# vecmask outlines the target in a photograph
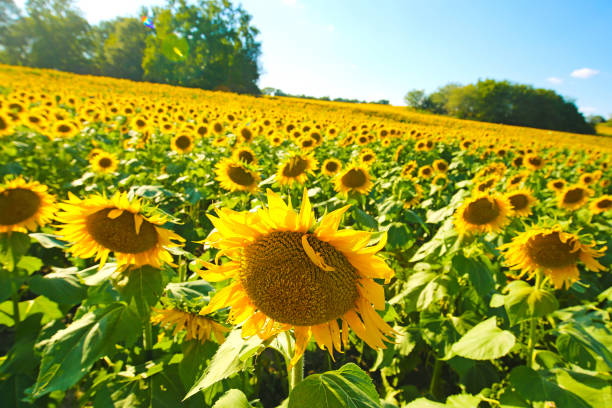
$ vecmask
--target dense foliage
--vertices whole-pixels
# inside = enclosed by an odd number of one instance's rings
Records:
[[[482,123],[411,112],[402,107],[249,96],[1,65],[0,74],[0,394],[4,407],[222,407],[549,408],[612,407],[612,223],[612,145],[609,138]],[[322,323],[271,322],[267,315],[291,316],[292,307],[307,304],[321,316],[345,294],[342,289],[354,290],[360,309]],[[272,308],[262,312],[249,302],[262,299]],[[354,271],[364,272],[353,288],[346,280]],[[265,279],[282,269],[293,278]],[[256,266],[261,273],[255,286],[248,272]],[[257,234],[280,225],[282,229],[254,240]],[[286,290],[301,294],[274,303]],[[278,236],[286,238],[280,246],[265,247]],[[340,285],[317,285],[336,278]]]
[[[92,27],[72,4],[73,0],[27,0],[23,16],[12,0],[3,0],[0,4],[0,62],[17,65],[57,69],[64,71],[180,85],[208,89],[223,89],[241,93],[258,94],[258,88],[260,44],[256,39],[258,31],[251,23],[251,16],[240,6],[235,6],[228,0],[201,0],[191,3],[184,0],[169,0],[164,7],[154,7],[149,11],[143,9],[141,14],[149,16],[155,28],[145,27],[139,18],[124,17],[102,22]]]
[[[422,90],[413,90],[407,93],[405,100],[410,107],[439,114],[447,114],[458,118],[521,126],[588,134],[595,133],[593,125],[588,123],[572,101],[568,101],[554,91],[521,84],[514,84],[507,81],[488,80],[480,80],[475,84],[463,86],[456,84],[449,84],[428,95]]]

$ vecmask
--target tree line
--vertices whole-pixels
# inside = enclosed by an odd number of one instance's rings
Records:
[[[258,94],[257,80],[260,74],[258,59],[261,53],[261,45],[256,38],[259,32],[251,23],[252,17],[240,6],[235,6],[228,0],[168,0],[164,7],[142,8],[141,15],[149,17],[153,27],[147,27],[139,18],[121,17],[91,26],[70,0],[27,0],[24,12],[15,6],[14,0],[0,0],[0,63],[55,69],[82,74],[98,75],[207,89],[217,89],[242,93]]]
[[[300,94],[291,94],[283,92],[282,90],[271,87],[266,87],[261,90],[264,95],[275,96],[287,97],[318,100],[325,101],[366,104],[366,103],[388,105],[390,104],[390,101],[386,99],[382,99],[377,101],[373,101],[369,102],[364,100],[354,99],[340,97],[334,98],[330,98],[329,96],[317,97],[308,95]]]
[[[497,81],[492,79],[480,80],[475,84],[462,85],[453,83],[441,87],[431,94],[426,94],[424,90],[415,89],[408,92],[405,97],[405,101],[409,107],[434,113],[452,116],[459,118],[488,122],[588,134],[595,134],[594,124],[589,123],[579,111],[573,101],[565,99],[552,90],[537,88],[528,85],[512,83],[508,81]]]

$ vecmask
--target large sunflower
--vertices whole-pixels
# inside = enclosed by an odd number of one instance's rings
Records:
[[[100,266],[105,263],[110,253],[114,252],[118,266],[122,267],[150,265],[157,268],[161,267],[164,262],[172,264],[172,257],[165,247],[178,246],[174,241],[185,241],[172,231],[159,227],[167,222],[165,217],[157,215],[148,217],[142,214],[140,200],[136,199],[131,201],[125,193],[117,193],[110,199],[100,195],[94,195],[85,199],[80,199],[69,192],[69,199],[59,206],[64,211],[57,214],[56,218],[60,223],[58,234],[73,244],[68,251],[79,257],[88,258],[95,256],[96,261],[100,260]]]
[[[191,135],[184,133],[178,135],[171,140],[171,149],[176,152],[182,154],[190,152],[194,146],[194,139]]]
[[[276,176],[278,183],[282,185],[290,185],[296,182],[302,184],[307,180],[307,174],[309,173],[313,174],[318,165],[317,160],[311,155],[301,154],[293,154],[279,166]]]
[[[234,149],[232,154],[232,158],[243,162],[248,164],[257,165],[257,159],[255,154],[253,150],[246,146],[241,146]]]
[[[571,284],[579,279],[579,272],[577,266],[577,260],[582,261],[588,269],[595,271],[606,269],[593,258],[603,256],[605,248],[598,250],[592,249],[594,242],[589,245],[581,243],[579,237],[573,234],[564,232],[558,225],[550,229],[535,227],[514,237],[511,242],[500,247],[506,260],[506,265],[512,269],[521,271],[518,277],[528,274],[533,275],[539,270],[543,271],[551,280],[555,288],[562,288],[565,284],[569,288]]]
[[[593,190],[587,188],[579,185],[572,185],[566,187],[562,192],[558,193],[558,205],[563,208],[570,210],[575,210],[581,207],[588,201],[589,197],[593,195]]]
[[[47,193],[47,187],[37,182],[26,182],[23,178],[19,177],[0,186],[0,233],[20,232],[35,231],[38,226],[43,226],[49,222],[53,216],[55,210],[54,197]]]
[[[529,189],[524,188],[512,191],[505,194],[510,203],[515,216],[525,217],[532,213],[532,207],[536,200],[532,193]]]
[[[153,309],[154,314],[151,317],[151,322],[159,325],[169,330],[174,326],[173,335],[177,335],[180,330],[186,330],[186,340],[198,340],[203,343],[213,335],[218,344],[222,344],[225,340],[225,334],[229,329],[209,318],[196,313],[192,313],[173,308],[171,309]]]
[[[90,162],[92,168],[95,172],[104,173],[112,173],[117,170],[118,165],[118,161],[115,155],[110,153],[99,150],[91,157]]]
[[[217,217],[209,216],[216,229],[207,237],[207,242],[232,260],[224,265],[205,264],[209,269],[199,273],[207,281],[220,281],[231,279],[229,285],[217,292],[201,313],[206,314],[225,307],[231,307],[229,319],[233,324],[242,324],[242,337],[249,337],[256,334],[265,339],[283,331],[294,330],[296,341],[295,353],[291,362],[295,364],[301,357],[312,335],[321,348],[326,348],[332,354],[334,348],[341,352],[341,342],[347,347],[349,326],[372,348],[385,348],[384,342],[394,331],[376,312],[385,308],[384,289],[373,279],[384,279],[387,283],[394,273],[376,253],[385,246],[386,235],[374,246],[367,246],[372,234],[364,231],[338,230],[342,215],[351,206],[345,206],[326,215],[316,226],[311,204],[305,190],[299,215],[277,195],[268,189],[268,207],[254,212],[237,212],[227,209],[219,209]]]
[[[604,195],[594,200],[590,205],[590,209],[593,214],[597,214],[608,211],[612,209],[612,195]]]
[[[513,213],[511,204],[507,198],[499,194],[490,195],[487,193],[481,193],[467,200],[457,210],[455,216],[455,226],[460,235],[472,233],[499,232],[509,221],[509,216]]]
[[[230,158],[227,158],[217,163],[215,172],[217,176],[216,180],[220,182],[222,188],[231,192],[238,191],[246,191],[253,192],[257,190],[261,178],[256,172],[251,170],[241,161]]]
[[[367,167],[363,164],[356,164],[354,163],[337,175],[334,180],[334,189],[338,192],[346,194],[349,192],[356,192],[362,194],[367,194],[372,188],[373,184],[371,181]]]

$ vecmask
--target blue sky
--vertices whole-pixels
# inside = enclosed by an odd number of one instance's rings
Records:
[[[379,0],[238,0],[253,17],[253,23],[261,32],[259,37],[262,47],[260,87],[271,86],[290,93],[371,100],[388,99],[394,104],[402,106],[404,93],[415,88],[430,92],[450,82],[472,83],[481,78],[503,79],[551,89],[566,97],[573,99],[583,113],[610,116],[612,110],[612,1],[518,0],[506,1],[456,0]],[[136,15],[140,6],[164,4],[164,0],[75,0],[76,4],[91,23],[121,15]]]

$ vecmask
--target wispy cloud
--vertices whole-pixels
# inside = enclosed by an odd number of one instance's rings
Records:
[[[548,80],[547,81],[553,84],[559,84],[563,83],[563,79],[556,77],[550,77],[546,79]]]
[[[582,69],[577,69],[573,71],[570,75],[575,78],[586,79],[596,75],[601,71],[595,69],[587,68],[580,68]]]

